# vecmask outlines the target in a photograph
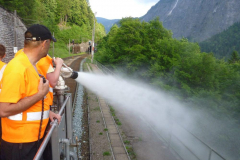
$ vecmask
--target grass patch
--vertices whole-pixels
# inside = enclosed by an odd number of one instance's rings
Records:
[[[115,111],[111,105],[110,107],[110,111],[113,117],[116,116],[115,113]]]
[[[85,62],[86,63],[91,63],[91,59],[89,58],[87,58]]]
[[[110,152],[108,151],[104,152],[103,151],[103,156],[110,156]]]
[[[100,131],[99,135],[103,135],[102,131],[101,133]]]
[[[122,123],[118,120],[120,119],[117,119],[115,112],[115,111],[111,105],[110,107],[110,111],[112,115],[114,118],[116,124],[118,125],[122,125]]]
[[[126,140],[125,139],[124,144],[125,144],[129,145],[130,143],[130,141]]]
[[[100,107],[97,107],[92,110],[96,111],[100,111]]]
[[[120,120],[114,117],[114,119],[117,125],[121,125],[123,124],[119,121]]]
[[[136,154],[134,152],[132,147],[126,146],[126,147],[128,154],[133,158],[131,159],[136,159]]]
[[[96,123],[100,123],[100,120],[97,120]]]
[[[118,124],[119,126],[123,124],[121,122],[117,122],[117,126]]]
[[[107,127],[106,129],[105,127],[104,131],[108,131]]]

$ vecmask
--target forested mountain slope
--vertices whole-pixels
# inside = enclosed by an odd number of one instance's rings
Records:
[[[178,38],[185,37],[192,41],[202,41],[207,39],[216,34],[221,32],[240,20],[240,1],[238,0],[160,0],[157,4],[150,9],[147,14],[140,19],[144,21],[149,21],[153,19],[158,16],[160,17],[160,21],[162,21],[165,28],[172,30],[174,37]]]
[[[68,49],[65,45],[69,43],[69,41],[74,39],[75,43],[80,43],[83,41],[88,41],[92,39],[92,32],[94,24],[94,15],[88,3],[88,1],[84,0],[24,0],[0,0],[0,5],[6,9],[12,12],[15,10],[17,11],[17,15],[22,19],[26,26],[30,26],[30,25],[38,23],[47,26],[57,39],[57,42],[55,46],[55,50],[59,55],[63,54],[68,53]],[[96,38],[97,36],[96,42],[98,40],[106,34],[103,25],[96,23]]]
[[[203,52],[213,52],[214,54],[217,58],[221,58],[226,57],[224,58],[229,59],[231,54],[234,50],[238,51],[239,54],[240,52],[240,22],[237,22],[226,30],[200,43],[199,44]]]

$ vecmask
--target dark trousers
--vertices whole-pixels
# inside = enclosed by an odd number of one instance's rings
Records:
[[[37,140],[36,142],[24,143],[10,143],[3,140],[2,139],[1,146],[1,160],[33,160],[37,152],[39,146]]]

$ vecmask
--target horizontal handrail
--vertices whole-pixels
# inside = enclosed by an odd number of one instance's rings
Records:
[[[113,74],[111,75],[116,74],[108,68],[103,65],[99,62],[95,60],[93,60],[93,63],[97,65],[97,67],[101,69],[104,73]]]
[[[51,126],[41,145],[38,150],[34,158],[34,160],[39,160],[41,157],[46,147],[46,146],[48,143],[55,128],[58,124],[58,122],[56,118],[54,121],[50,123],[51,125]],[[65,108],[66,104],[70,97],[71,96],[66,96],[66,98],[59,112],[59,115],[63,115],[62,114]]]

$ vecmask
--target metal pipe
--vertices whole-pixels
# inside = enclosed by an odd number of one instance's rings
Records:
[[[67,102],[70,97],[70,95],[68,95],[67,94],[66,99],[63,104],[59,112],[59,115],[62,115],[63,112]]]
[[[71,151],[70,152],[70,157],[74,159],[74,160],[78,160],[78,158],[76,154],[77,153],[75,153]]]
[[[65,143],[66,148],[65,152],[66,150],[66,159],[69,160],[70,160],[70,143],[69,139],[62,139],[58,142],[62,143],[60,142]]]

